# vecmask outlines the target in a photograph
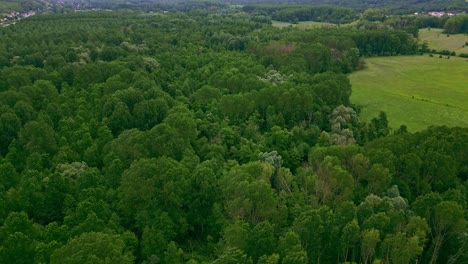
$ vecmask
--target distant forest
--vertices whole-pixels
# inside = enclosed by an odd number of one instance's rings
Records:
[[[126,1],[114,0],[110,1],[106,0],[66,0],[65,3],[72,3],[84,5],[92,5],[110,8],[133,8],[137,7],[154,8],[167,7],[177,5],[187,7],[201,5],[216,5],[217,3],[250,5],[251,4],[270,4],[293,5],[323,5],[347,7],[355,9],[361,12],[369,8],[384,8],[396,13],[406,14],[415,12],[428,11],[468,11],[468,2],[464,0],[390,0],[386,1],[372,0],[289,0],[285,1],[281,0],[225,0],[203,1],[167,0],[132,0]]]
[[[468,2],[461,0],[389,0],[385,1],[377,0],[289,0],[285,1],[277,0],[220,0],[218,1],[229,3],[254,4],[281,4],[320,5],[327,5],[348,7],[363,11],[368,8],[386,8],[390,10],[394,10],[395,12],[406,13],[421,11],[432,11],[436,10],[438,11],[457,10],[461,11],[468,10]]]

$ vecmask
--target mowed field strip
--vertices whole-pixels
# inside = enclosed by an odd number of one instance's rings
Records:
[[[458,34],[448,35],[443,33],[443,29],[431,28],[433,29],[419,29],[419,39],[422,44],[426,40],[430,49],[443,50],[455,51],[457,55],[461,53],[468,53],[468,45],[464,45],[468,42],[468,34]]]
[[[418,56],[380,57],[366,59],[366,68],[349,75],[353,90],[351,98],[352,103],[363,106],[360,118],[367,121],[378,115],[380,111],[386,111],[391,128],[397,129],[401,124],[405,124],[411,132],[421,130],[431,125],[440,125],[468,127],[468,59],[453,57],[449,59],[425,56]]]
[[[277,21],[273,20],[271,24],[275,27],[282,28],[292,26],[292,27],[296,27],[302,29],[312,29],[324,27],[338,27],[338,25],[336,24],[326,22],[306,21],[302,21],[295,24],[287,22]]]

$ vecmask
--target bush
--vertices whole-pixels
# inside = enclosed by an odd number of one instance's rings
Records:
[[[448,50],[442,50],[438,52],[439,54],[444,55],[450,55],[450,51]]]

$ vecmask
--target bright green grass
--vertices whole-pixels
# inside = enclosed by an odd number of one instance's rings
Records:
[[[294,24],[288,22],[284,22],[280,21],[272,20],[272,25],[275,27],[282,28],[290,26],[294,26]]]
[[[463,47],[468,40],[468,35],[464,34],[457,34],[446,36],[448,35],[443,33],[443,29],[435,29],[433,28],[429,30],[427,29],[423,29],[419,30],[419,38],[421,42],[427,41],[430,49],[455,51],[457,54],[464,53],[468,53],[468,46]]]
[[[337,25],[332,23],[324,22],[306,21],[301,21],[303,22],[299,22],[297,25],[298,28],[307,29],[319,28],[324,27],[337,27]]]
[[[296,23],[298,24],[294,24],[287,22],[277,21],[273,20],[272,23],[273,26],[277,27],[282,28],[286,27],[291,26],[303,29],[311,29],[325,27],[333,27],[337,26],[336,24],[324,22],[308,21],[303,21]]]
[[[390,125],[394,130],[404,123],[411,132],[421,130],[431,125],[461,126],[468,127],[468,60],[454,57],[450,59],[441,59],[437,57],[426,56],[419,56],[381,57],[367,59],[366,69],[354,73],[349,76],[353,90],[351,101],[355,104],[363,106],[360,118],[368,122],[371,118],[378,116],[379,111],[386,111]]]

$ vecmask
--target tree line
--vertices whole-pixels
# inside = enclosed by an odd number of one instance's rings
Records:
[[[295,23],[301,21],[306,21],[329,22],[339,24],[346,24],[358,19],[358,12],[350,8],[335,6],[321,6],[299,5],[244,5],[243,10],[249,13],[259,14],[269,16],[274,20]]]

